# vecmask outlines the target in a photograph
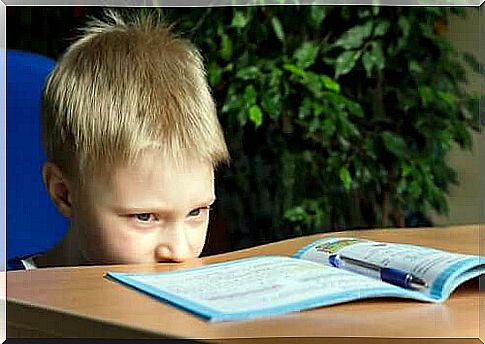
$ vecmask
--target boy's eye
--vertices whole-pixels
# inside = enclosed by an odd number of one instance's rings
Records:
[[[141,222],[147,222],[151,220],[153,216],[153,214],[149,213],[143,213],[139,214],[135,214],[136,219],[140,221]]]
[[[209,211],[211,209],[209,205],[208,207],[203,207],[195,209],[189,212],[188,216],[193,217],[195,217],[200,216],[203,211]]]
[[[189,212],[189,216],[199,216],[201,211],[201,208],[196,208],[198,209],[195,209]]]

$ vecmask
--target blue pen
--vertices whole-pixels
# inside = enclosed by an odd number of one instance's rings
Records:
[[[424,280],[409,273],[398,269],[383,267],[377,265],[341,255],[334,254],[329,257],[329,261],[332,266],[345,269],[362,271],[362,270],[370,272],[370,275],[375,275],[383,281],[401,287],[409,289],[419,290],[427,288],[428,284]]]

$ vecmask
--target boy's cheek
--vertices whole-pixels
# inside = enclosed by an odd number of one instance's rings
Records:
[[[85,228],[84,251],[88,259],[94,262],[103,263],[122,264],[127,263],[150,262],[150,238],[145,237],[137,233],[130,232],[125,230],[115,223],[110,224],[106,223],[102,224],[98,223],[90,228]]]
[[[114,238],[106,238],[105,243],[105,248],[107,255],[117,262],[122,263],[141,263],[154,261],[154,254],[155,240],[149,235],[143,235],[139,233],[122,233],[125,235],[120,235]]]
[[[202,234],[198,236],[196,245],[196,249],[194,253],[194,258],[195,258],[199,257],[202,252],[207,240],[207,228]]]
[[[84,228],[85,240],[87,246],[84,251],[90,260],[94,262],[113,264],[148,263],[156,261],[155,254],[156,249],[160,242],[165,240],[159,236],[156,232],[149,233],[145,233],[141,231],[136,231],[129,229],[124,221],[118,221],[116,218],[110,217],[109,218],[99,219],[88,224],[87,228]],[[192,258],[197,258],[201,254],[207,239],[207,227],[208,223],[204,223],[200,228],[190,228],[185,245],[189,246]]]

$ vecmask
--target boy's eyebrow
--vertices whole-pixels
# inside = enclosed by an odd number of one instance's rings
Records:
[[[211,205],[215,202],[216,198],[215,196],[209,198],[205,201],[204,202],[196,203],[197,204],[193,206],[194,209],[199,207],[203,207],[206,206]]]
[[[161,208],[156,206],[150,205],[141,207],[137,206],[115,206],[114,208],[116,212],[121,213],[146,213],[150,212],[157,213],[172,213],[171,209],[167,208]],[[211,197],[206,200],[201,202],[194,202],[194,205],[189,208],[194,209],[211,205],[216,201],[216,197]]]

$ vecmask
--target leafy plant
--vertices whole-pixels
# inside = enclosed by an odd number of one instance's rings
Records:
[[[208,65],[208,76],[216,98],[232,156],[232,167],[221,172],[219,184],[220,210],[238,245],[259,243],[296,235],[346,228],[404,226],[406,214],[414,212],[428,213],[431,208],[442,214],[448,211],[445,195],[450,184],[457,183],[456,174],[447,163],[446,156],[455,141],[464,149],[471,149],[471,130],[478,130],[478,97],[467,94],[463,60],[480,72],[479,63],[471,56],[460,56],[440,32],[449,15],[464,15],[463,9],[430,7],[421,8],[375,7],[272,6],[274,7],[216,8],[193,11],[164,11],[169,18],[175,18],[202,50]]]

